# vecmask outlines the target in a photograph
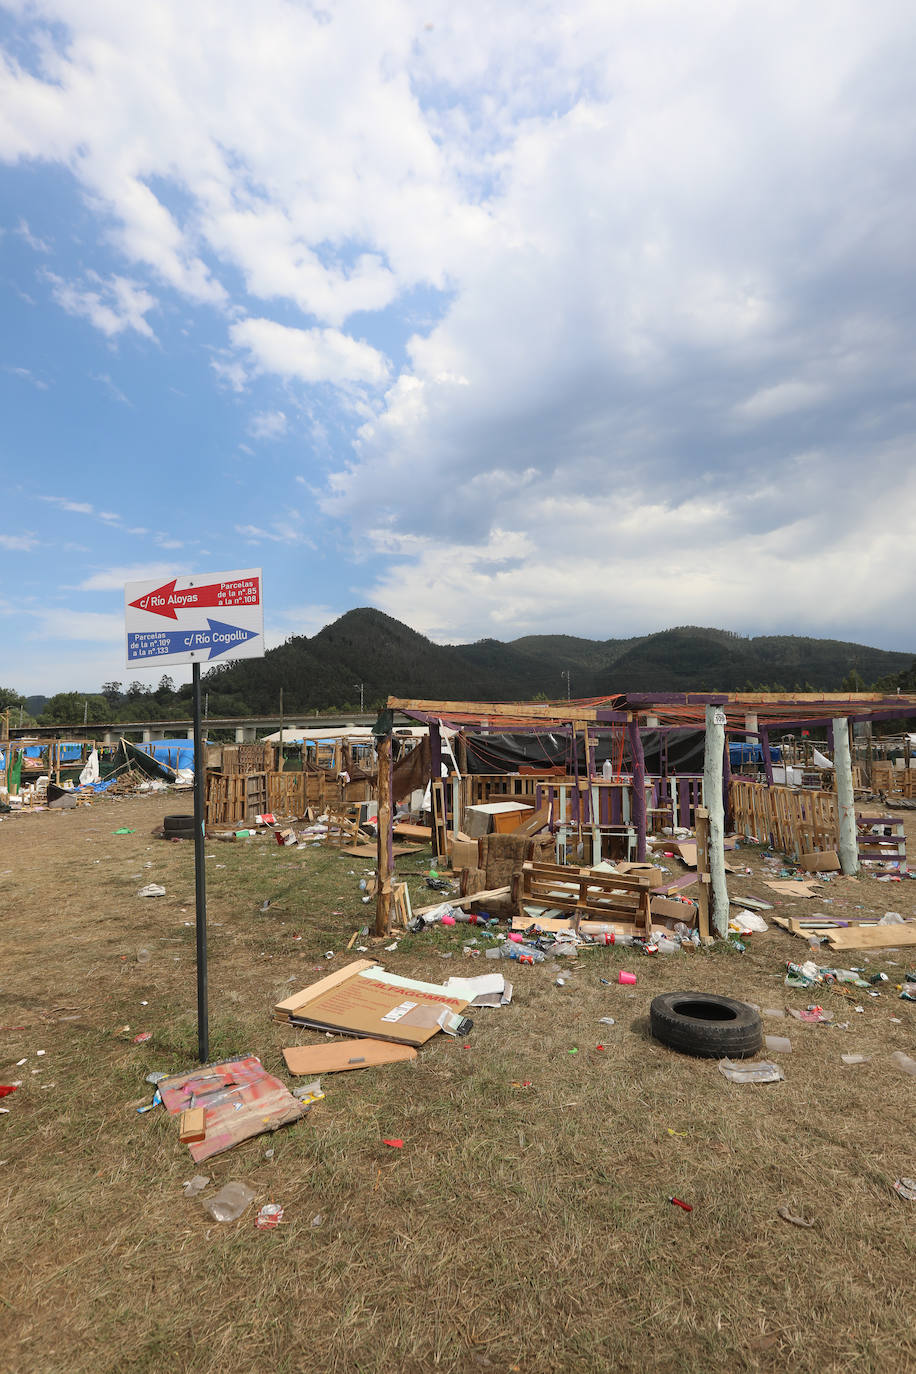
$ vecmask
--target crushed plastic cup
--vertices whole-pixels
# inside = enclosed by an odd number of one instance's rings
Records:
[[[892,1062],[905,1074],[916,1077],[916,1061],[902,1051],[895,1051],[891,1056]]]
[[[192,1179],[183,1183],[182,1187],[183,1195],[187,1198],[192,1198],[196,1196],[205,1189],[210,1182],[209,1176],[195,1175]]]
[[[791,1043],[788,1037],[772,1035],[767,1035],[765,1038],[765,1047],[768,1052],[773,1053],[791,1053],[792,1048]]]
[[[870,1062],[871,1056],[866,1055],[859,1053],[845,1053],[841,1055],[841,1061],[848,1066],[852,1066],[864,1064]]]
[[[727,1058],[718,1061],[718,1069],[729,1081],[741,1084],[754,1083],[761,1084],[778,1082],[785,1078],[778,1066],[768,1061],[747,1062],[737,1063]]]
[[[232,1182],[227,1184],[217,1193],[202,1203],[203,1208],[215,1222],[230,1222],[238,1219],[255,1198],[255,1192],[243,1183]]]

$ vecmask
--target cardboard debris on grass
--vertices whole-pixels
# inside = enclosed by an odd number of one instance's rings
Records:
[[[240,1142],[300,1119],[308,1110],[308,1106],[296,1100],[281,1081],[267,1073],[257,1056],[247,1056],[202,1066],[190,1072],[165,1078],[159,1084],[162,1101],[170,1115],[181,1115],[193,1109],[204,1109],[205,1136],[188,1144],[192,1158],[198,1163],[230,1149]]]
[[[279,1003],[274,1007],[274,1020],[288,1025],[420,1046],[441,1030],[452,1034],[462,1027],[466,1019],[460,1016],[469,1001],[442,986],[401,977],[387,972],[370,960],[358,960]]]

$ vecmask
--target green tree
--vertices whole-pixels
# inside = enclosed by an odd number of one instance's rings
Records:
[[[85,715],[88,722],[95,723],[106,721],[110,714],[109,704],[101,694],[86,694],[78,692],[63,692],[51,697],[39,718],[39,723],[43,725],[81,725]]]
[[[104,696],[110,708],[114,709],[118,704],[121,698],[123,684],[119,681],[110,681],[102,684],[101,689],[101,695]]]

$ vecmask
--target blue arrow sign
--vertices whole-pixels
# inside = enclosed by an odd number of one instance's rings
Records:
[[[208,629],[156,630],[129,632],[127,639],[127,662],[140,661],[182,653],[210,651],[207,656],[210,661],[215,657],[231,651],[256,636],[258,632],[230,625],[207,618]]]

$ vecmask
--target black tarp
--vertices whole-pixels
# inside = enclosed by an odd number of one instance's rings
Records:
[[[466,734],[467,766],[470,773],[517,772],[520,764],[539,766],[564,766],[571,774],[574,770],[571,738],[555,731],[535,734]],[[646,772],[660,777],[675,773],[702,773],[704,766],[705,732],[686,728],[664,731],[645,729],[641,731]],[[601,731],[595,739],[595,762],[599,773],[605,760],[613,756],[615,737],[610,731]],[[585,747],[582,733],[578,731],[575,742],[578,772],[581,776],[586,770]],[[632,772],[629,744],[625,741],[622,771]]]

